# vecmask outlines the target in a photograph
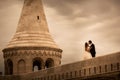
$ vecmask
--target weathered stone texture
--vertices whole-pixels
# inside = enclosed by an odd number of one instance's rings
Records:
[[[41,70],[37,72],[24,74],[20,75],[20,80],[120,80],[120,52],[116,53],[114,53],[109,55],[98,57],[90,59],[77,62],[63,65],[60,66],[47,69]],[[10,80],[14,80],[16,79],[12,79]]]
[[[9,43],[7,47],[8,48],[17,47],[21,47],[26,46],[24,47],[28,46],[27,47],[31,46],[36,47],[34,46],[39,47],[46,47],[59,48],[55,43],[50,34],[49,31],[46,19],[44,12],[43,5],[42,6],[42,1],[40,0],[25,0],[24,4],[20,18],[16,32],[13,38]]]

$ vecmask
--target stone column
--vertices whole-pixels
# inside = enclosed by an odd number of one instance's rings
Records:
[[[19,61],[16,59],[12,59],[13,63],[13,74],[18,74],[18,73],[17,65],[18,67],[17,63]]]
[[[33,68],[32,59],[28,59],[24,60],[26,61],[26,72],[28,72],[26,73],[33,72]]]

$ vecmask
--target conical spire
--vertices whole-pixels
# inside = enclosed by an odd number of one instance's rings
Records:
[[[7,47],[7,48],[20,47],[28,47],[26,46],[32,47],[30,46],[35,47],[45,47],[58,48],[54,41],[53,40],[49,32],[47,23],[44,12],[42,2],[41,0],[25,0],[21,15],[18,25],[17,30],[13,38],[9,43]]]

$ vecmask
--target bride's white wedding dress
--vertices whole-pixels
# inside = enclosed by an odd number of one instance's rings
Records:
[[[91,54],[90,53],[90,52],[85,51],[83,55],[83,58],[84,60],[92,58]]]
[[[89,51],[85,51],[83,54],[83,60],[89,59],[92,58],[91,53]],[[88,46],[88,48],[89,48],[89,47]]]

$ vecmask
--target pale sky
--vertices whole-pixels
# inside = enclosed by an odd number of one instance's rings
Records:
[[[97,57],[100,56],[106,55],[111,53],[120,51],[120,36],[119,38],[120,32],[120,6],[120,0],[43,0],[44,7],[45,13],[47,19],[48,25],[50,32],[53,37],[54,40],[59,46],[63,51],[62,60],[62,64],[64,64],[82,60],[82,55],[84,52],[84,43],[89,40],[92,40],[96,47]],[[2,49],[6,46],[13,36],[16,30],[17,26],[24,0],[0,0],[0,48],[0,71],[3,71],[3,62]]]

